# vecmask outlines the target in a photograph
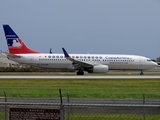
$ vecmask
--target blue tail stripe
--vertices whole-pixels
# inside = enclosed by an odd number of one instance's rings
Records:
[[[6,39],[11,38],[19,38],[15,32],[13,31],[9,25],[3,25],[3,28],[5,33]]]

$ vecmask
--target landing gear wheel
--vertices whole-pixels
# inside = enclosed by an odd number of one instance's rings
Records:
[[[84,75],[84,72],[82,70],[81,75]]]
[[[84,75],[84,72],[83,71],[79,71],[78,70],[77,75]]]
[[[143,70],[142,72],[141,70],[140,75],[144,75]]]
[[[80,72],[78,70],[77,75],[80,75]]]

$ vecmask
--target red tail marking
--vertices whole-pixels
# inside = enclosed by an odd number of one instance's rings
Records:
[[[18,39],[21,44],[21,46],[19,47],[8,47],[10,53],[13,54],[31,54],[40,53],[40,52],[33,50],[26,46],[24,42],[19,38]]]

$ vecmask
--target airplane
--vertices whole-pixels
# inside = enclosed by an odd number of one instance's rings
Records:
[[[7,42],[9,53],[4,53],[7,55],[8,59],[15,61],[22,64],[28,64],[33,66],[46,68],[71,69],[76,70],[77,75],[84,75],[84,71],[86,71],[89,73],[106,73],[110,70],[139,70],[141,75],[145,74],[142,72],[145,70],[151,69],[157,66],[158,66],[158,64],[150,59],[146,57],[137,55],[114,54],[68,54],[68,52],[64,49],[66,48],[62,48],[63,54],[55,53],[49,54],[51,53],[43,53],[32,49],[28,47],[27,46],[18,35],[14,32],[10,26],[5,24],[3,27],[5,35]]]

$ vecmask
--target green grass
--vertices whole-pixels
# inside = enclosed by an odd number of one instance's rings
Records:
[[[8,98],[9,97],[46,97],[44,98],[53,97],[59,97],[59,87],[62,91],[62,97],[66,97],[68,93],[71,98],[142,98],[143,94],[145,94],[146,98],[160,98],[160,80],[0,80],[0,97],[4,97],[4,92],[6,92]]]
[[[76,120],[83,120],[81,119],[86,120],[143,120],[144,116],[143,118],[143,114],[71,114],[70,117],[71,120],[73,119]],[[160,120],[160,115],[158,114],[147,114],[146,116],[146,120]],[[69,117],[67,116],[66,115],[65,119],[68,120],[67,118]]]
[[[83,120],[81,119],[86,120],[143,120],[143,114],[73,114],[71,113],[69,117],[70,119],[71,120]],[[146,120],[160,120],[160,115],[158,114],[147,114],[146,116]],[[5,118],[5,117],[4,113],[0,113],[0,120],[4,120]],[[69,120],[68,118],[68,114],[66,113],[65,119],[68,120]]]

